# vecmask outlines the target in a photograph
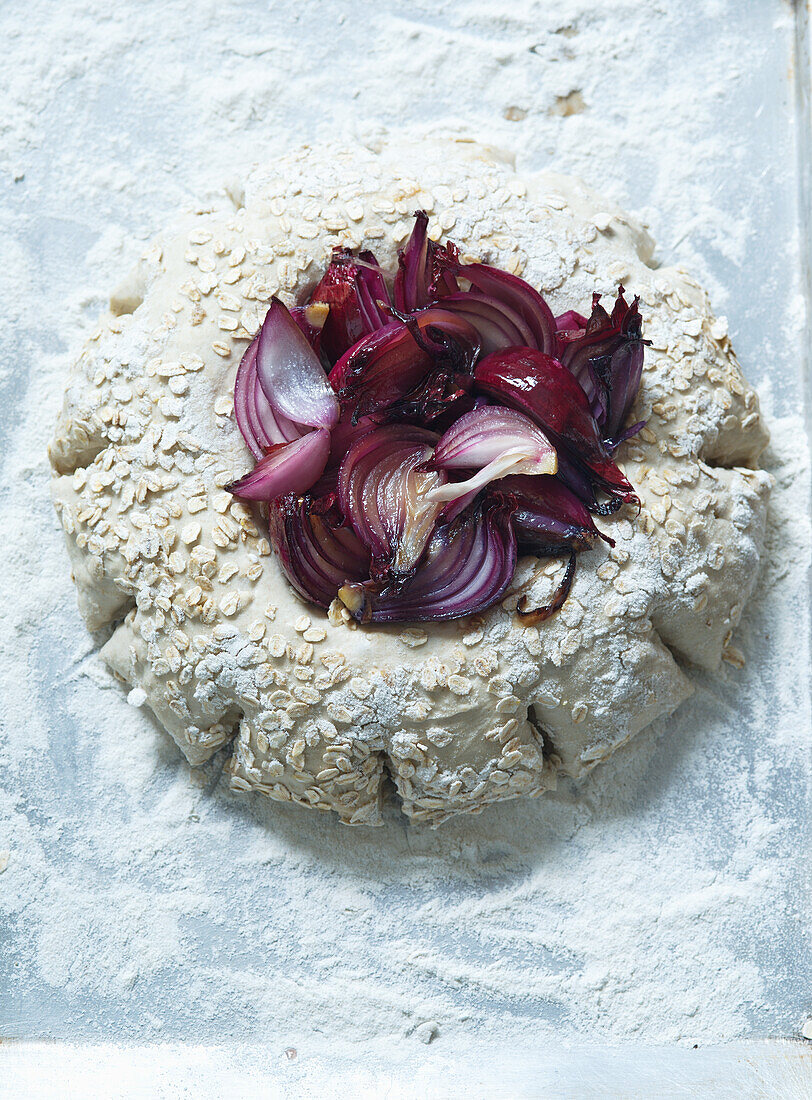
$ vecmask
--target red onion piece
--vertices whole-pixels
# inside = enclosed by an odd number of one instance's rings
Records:
[[[299,438],[302,433],[300,428],[281,414],[275,412],[268,402],[258,382],[256,366],[258,340],[255,339],[245,353],[238,369],[235,383],[234,404],[237,423],[245,442],[255,459],[260,459],[266,451],[276,444],[287,442]]]
[[[340,590],[339,597],[359,621],[422,621],[450,619],[483,611],[501,598],[511,581],[516,563],[516,541],[506,513],[501,508],[492,508],[436,529],[416,574],[400,587],[380,590],[374,585],[348,584]]]
[[[319,358],[322,352],[321,343],[321,337],[322,329],[329,314],[329,306],[323,303],[312,302],[304,306],[295,306],[290,308],[290,314],[306,338],[316,354]]]
[[[338,467],[352,445],[358,440],[369,435],[371,431],[383,424],[382,416],[373,415],[361,417],[357,422],[353,424],[351,417],[342,415],[339,422],[331,432],[331,449],[328,465]]]
[[[508,476],[491,490],[513,506],[511,520],[522,550],[544,556],[560,554],[563,548],[575,551],[588,550],[599,537],[613,547],[615,542],[597,529],[587,508],[556,476]]]
[[[579,333],[586,329],[588,321],[583,315],[574,310],[568,310],[555,318],[556,332],[560,340],[562,333]]]
[[[344,353],[364,336],[386,324],[388,319],[379,303],[389,305],[389,295],[380,269],[372,252],[362,252],[357,259],[346,249],[336,248],[327,271],[311,295],[311,303],[325,303],[330,310],[322,329],[321,346],[330,362],[335,363]]]
[[[480,496],[480,488],[475,488],[447,502],[446,503],[440,517],[440,523],[451,523],[466,511]]]
[[[536,340],[534,332],[519,314],[499,298],[472,290],[450,294],[441,300],[441,307],[444,311],[456,313],[470,323],[479,335],[482,354],[514,346],[535,346]]]
[[[357,271],[356,286],[360,311],[369,332],[384,326],[389,321],[386,309],[390,303],[390,297],[383,273],[372,251],[361,251],[356,262]]]
[[[249,416],[257,431],[257,436],[265,451],[275,444],[288,442],[298,439],[308,430],[301,425],[295,423],[279,412],[274,410],[266,398],[255,372],[253,391],[254,399],[253,407],[249,404]]]
[[[476,385],[480,391],[526,413],[542,428],[559,451],[563,447],[569,451],[569,457],[588,469],[591,479],[602,489],[627,501],[636,500],[632,487],[609,455],[602,441],[585,393],[571,373],[557,360],[546,354],[529,349],[518,348],[490,354],[478,363],[475,372]]]
[[[330,428],[337,422],[339,414],[338,403],[316,354],[282,302],[274,296],[259,334],[257,357],[257,375],[265,396],[275,411],[298,423],[319,428]]]
[[[519,316],[533,338],[524,345],[554,355],[556,348],[555,338],[556,324],[551,311],[541,295],[524,280],[505,271],[480,263],[465,265],[458,263],[452,265],[452,269],[457,276],[467,280],[485,296]]]
[[[531,419],[513,409],[486,406],[471,411],[458,419],[441,437],[435,450],[431,466],[442,469],[472,469],[478,472],[463,481],[434,488],[428,495],[429,501],[447,501],[457,499],[509,474],[543,475],[555,473],[557,468],[556,452],[545,435]]]
[[[414,569],[429,539],[443,505],[426,500],[429,491],[445,482],[445,474],[420,468],[431,456],[438,436],[428,431],[407,425],[393,424],[373,430],[355,441],[348,451],[340,467],[338,482],[338,498],[342,512],[372,555],[373,575],[402,577]]]
[[[227,491],[243,499],[266,502],[290,493],[299,494],[307,492],[321,476],[326,465],[330,447],[329,432],[325,429],[318,429],[292,442],[275,445],[257,464],[252,471],[226,487]]]
[[[254,340],[243,355],[236,375],[234,393],[234,410],[238,427],[248,448],[256,460],[262,457],[264,448],[259,439],[248,407],[253,408],[254,401],[253,390],[256,374],[257,341]]]
[[[641,336],[641,322],[637,296],[630,305],[625,300],[622,286],[620,286],[611,317],[600,303],[600,295],[594,294],[592,313],[582,332],[573,334],[559,334],[561,361],[579,381],[586,393],[600,430],[605,437],[611,439],[619,435],[637,394],[642,372],[644,345]],[[562,342],[561,335],[568,337]]]
[[[399,311],[408,313],[421,308],[458,289],[456,281],[450,269],[451,265],[457,262],[457,248],[449,242],[444,247],[428,239],[428,217],[425,211],[416,211],[415,216],[415,225],[406,246],[398,254],[399,266],[394,285],[394,304]]]
[[[437,305],[432,305],[402,318],[418,346],[430,354],[437,365],[441,364],[456,372],[470,373],[481,351],[481,344],[477,330],[470,322],[457,313],[444,309],[444,300]]]
[[[344,584],[360,583],[368,577],[370,564],[368,551],[350,528],[341,524],[331,510],[320,513],[309,498],[301,500],[294,496],[288,496],[272,502],[269,508],[269,536],[284,571],[293,588],[306,600],[319,606],[328,607]]]
[[[435,372],[442,375],[441,392],[447,394],[449,375],[469,372],[480,348],[476,332],[465,320],[435,307],[417,313],[406,321],[396,320],[361,340],[338,361],[330,373],[330,383],[349,408],[354,418],[388,409],[405,400]]]
[[[356,344],[336,364],[330,372],[329,380],[335,391],[347,399],[353,399],[357,407],[357,415],[382,410],[393,404],[417,385],[431,368],[433,358],[416,344],[405,324],[399,321],[393,321]]]

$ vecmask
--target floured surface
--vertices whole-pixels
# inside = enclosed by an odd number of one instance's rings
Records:
[[[325,1039],[433,1041],[450,1052],[465,1043],[537,1037],[711,1041],[742,1035],[793,1034],[805,1012],[806,976],[797,964],[803,921],[799,832],[809,747],[807,564],[809,495],[799,391],[801,289],[795,273],[793,141],[786,111],[753,115],[757,103],[788,99],[789,15],[780,3],[744,20],[732,3],[703,5],[703,16],[666,16],[645,0],[636,4],[516,5],[506,21],[475,5],[464,27],[459,6],[377,5],[371,25],[331,27],[305,4],[277,6],[273,34],[258,34],[256,11],[178,2],[167,11],[83,4],[46,21],[44,5],[4,6],[11,84],[6,119],[2,219],[12,258],[0,274],[6,311],[17,332],[4,360],[4,392],[20,414],[4,417],[3,586],[8,617],[2,636],[3,740],[0,759],[0,905],[0,1035],[264,1040],[301,1049]],[[59,404],[65,369],[122,269],[187,196],[283,146],[294,104],[298,141],[340,126],[368,135],[381,123],[451,123],[443,108],[453,88],[455,118],[473,133],[523,152],[518,163],[576,173],[650,219],[664,260],[684,262],[709,285],[716,310],[726,312],[745,373],[760,385],[774,440],[764,460],[777,476],[765,572],[735,640],[747,666],[694,677],[699,690],[668,725],[643,734],[577,789],[568,785],[540,802],[505,806],[430,834],[392,817],[372,836],[288,808],[232,801],[219,784],[219,759],[191,778],[169,742],[111,681],[76,613],[61,540],[48,500],[44,443]],[[359,57],[360,95],[336,76],[334,50]],[[672,84],[653,100],[664,56]]]

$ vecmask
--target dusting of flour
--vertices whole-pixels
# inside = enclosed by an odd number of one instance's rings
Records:
[[[61,6],[7,0],[0,13],[8,81],[0,113],[1,227],[7,251],[0,277],[7,331],[2,350],[3,440],[0,516],[3,619],[0,628],[0,1036],[258,1039],[306,1050],[317,1034],[333,1042],[461,1044],[472,1039],[718,1041],[744,1035],[792,1034],[809,1008],[802,958],[803,873],[796,830],[811,748],[808,673],[809,472],[799,394],[802,300],[791,268],[798,249],[790,218],[793,137],[779,117],[751,117],[748,83],[757,72],[764,102],[781,99],[770,48],[790,38],[786,4],[742,12],[732,0],[705,0],[685,16],[651,0],[546,4],[517,0],[502,17],[493,5],[385,1],[355,21],[348,5],[280,2],[267,31],[267,5],[181,1],[165,4],[78,2]],[[776,476],[763,574],[735,641],[748,663],[694,678],[698,692],[671,721],[645,732],[586,780],[533,802],[507,804],[433,832],[408,828],[393,807],[379,831],[356,830],[280,805],[231,797],[220,780],[221,758],[190,773],[174,746],[104,669],[76,611],[63,542],[49,500],[44,445],[61,396],[65,370],[109,290],[178,205],[286,144],[293,118],[296,142],[339,130],[371,142],[388,126],[461,128],[519,153],[519,165],[571,171],[647,217],[667,259],[686,262],[710,287],[717,309],[725,311],[747,374],[760,382],[774,440],[765,460]],[[753,147],[768,167],[758,180],[747,174]],[[336,81],[336,54],[355,76]]]

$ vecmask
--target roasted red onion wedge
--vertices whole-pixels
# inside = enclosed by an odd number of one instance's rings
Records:
[[[234,404],[237,423],[245,442],[255,459],[260,459],[272,446],[299,438],[302,433],[302,429],[272,408],[258,383],[256,365],[258,340],[255,339],[245,353],[238,369],[235,383]]]
[[[244,354],[237,371],[234,392],[234,410],[238,427],[248,448],[256,460],[260,459],[267,448],[267,436],[260,439],[258,427],[249,410],[249,405],[253,412],[254,386],[256,379],[256,363],[257,343],[255,339]]]
[[[274,445],[257,464],[252,471],[237,481],[226,486],[227,491],[243,499],[266,502],[290,493],[301,494],[311,488],[324,472],[330,448],[329,432],[320,428],[292,442]]]
[[[473,289],[448,295],[442,299],[441,307],[444,311],[454,313],[469,322],[478,333],[483,355],[505,348],[517,346],[535,346],[535,334],[520,314],[498,298],[481,293]]]
[[[355,418],[385,409],[401,399],[421,382],[431,368],[433,360],[429,353],[419,348],[404,322],[393,321],[356,344],[335,365],[329,375],[329,381],[335,391],[340,394],[347,407],[352,407]]]
[[[638,391],[642,369],[644,346],[641,335],[641,320],[636,297],[629,306],[624,297],[624,288],[620,285],[611,317],[600,303],[600,295],[594,294],[592,313],[582,332],[566,334],[569,338],[562,342],[560,332],[561,361],[580,383],[588,398],[599,429],[605,439],[617,441]]]
[[[415,216],[415,225],[406,246],[398,254],[399,265],[394,286],[394,304],[399,311],[408,313],[421,308],[457,290],[458,286],[449,266],[457,262],[456,247],[449,243],[443,247],[428,238],[428,217],[425,211],[416,211]]]
[[[579,551],[590,549],[599,537],[614,547],[614,541],[597,529],[587,508],[556,476],[510,476],[501,480],[492,491],[513,507],[511,519],[521,550],[545,556],[560,554],[564,549]]]
[[[412,578],[397,588],[381,589],[373,583],[344,585],[338,596],[358,621],[421,621],[449,619],[476,613],[490,606],[504,594],[514,573],[516,562],[516,541],[506,512],[500,508],[492,508],[436,529],[418,570]]]
[[[356,441],[369,435],[371,431],[380,426],[384,423],[384,418],[381,414],[361,417],[354,424],[351,417],[343,415],[331,433],[331,448],[328,466],[335,469],[337,474],[338,468],[350,448]]]
[[[351,529],[341,523],[331,509],[320,513],[309,498],[301,500],[295,496],[287,496],[271,503],[269,510],[269,528],[270,540],[278,556],[284,571],[294,589],[306,600],[322,607],[328,607],[344,584],[362,583],[369,575],[369,553]]]
[[[311,302],[326,304],[330,312],[322,327],[321,347],[330,362],[334,363],[363,337],[385,325],[389,319],[382,310],[389,302],[389,295],[380,268],[372,252],[362,252],[357,259],[346,249],[336,248],[328,269],[311,295]]]
[[[389,320],[386,310],[390,303],[390,297],[382,269],[371,250],[360,251],[356,265],[358,270],[356,278],[359,307],[369,331],[383,326]]]
[[[427,500],[429,492],[444,482],[446,475],[422,468],[432,454],[437,435],[420,428],[396,424],[378,428],[356,440],[350,448],[341,465],[338,481],[338,497],[342,513],[371,552],[373,576],[397,578],[409,574],[415,567],[430,537],[443,504]]]
[[[458,277],[469,281],[472,287],[490,299],[491,303],[504,311],[506,316],[514,314],[519,317],[531,335],[531,339],[523,341],[523,345],[554,355],[556,348],[555,336],[556,323],[551,311],[541,295],[524,280],[503,270],[480,263],[466,265],[458,263],[448,265]]]
[[[450,501],[463,496],[509,474],[554,474],[557,468],[556,454],[548,439],[535,423],[523,414],[512,409],[494,406],[475,409],[461,417],[442,435],[435,450],[431,467],[441,469],[470,469],[478,471],[466,480],[433,488],[426,498],[431,501]]]
[[[341,396],[343,404],[350,409],[354,418],[387,409],[403,401],[429,379],[432,372],[439,371],[445,381],[449,374],[470,371],[479,352],[479,343],[475,330],[462,319],[441,309],[434,308],[420,312],[407,321],[395,320],[359,342],[338,361],[329,376],[331,385]]]
[[[476,389],[489,396],[521,410],[533,419],[550,438],[556,448],[565,447],[572,457],[589,471],[592,481],[605,491],[629,501],[635,500],[632,486],[612,460],[601,439],[585,393],[574,377],[559,361],[544,353],[524,348],[517,348],[491,354],[479,362],[475,370]]]
[[[567,343],[572,338],[582,335],[588,323],[588,319],[578,312],[574,310],[568,310],[555,318],[556,336],[559,342]]]
[[[442,366],[453,372],[470,373],[481,352],[481,345],[477,329],[464,318],[455,312],[446,310],[442,303],[427,307],[411,315],[402,316],[416,343],[431,356],[436,366]]]
[[[268,401],[275,411],[298,423],[319,428],[330,428],[337,422],[339,414],[338,402],[315,352],[281,300],[273,297],[259,334],[256,365],[258,379]]]
[[[284,443],[294,441],[306,433],[308,429],[302,425],[295,423],[283,414],[273,409],[266,397],[255,374],[253,388],[253,406],[249,404],[249,417],[256,426],[259,440],[268,439],[263,445],[264,451],[278,443]]]

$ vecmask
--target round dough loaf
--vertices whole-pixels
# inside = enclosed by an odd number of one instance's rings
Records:
[[[193,765],[229,743],[231,787],[336,813],[348,824],[379,824],[382,781],[390,773],[410,820],[437,825],[450,815],[553,787],[558,769],[578,777],[655,719],[671,712],[693,689],[677,658],[709,669],[717,666],[757,575],[770,477],[753,467],[766,442],[755,393],[745,384],[725,333],[699,286],[680,270],[651,266],[652,241],[637,223],[574,180],[545,173],[518,177],[503,156],[469,142],[433,141],[376,148],[303,147],[190,215],[145,253],[139,267],[111,298],[110,311],[74,366],[51,454],[55,502],[65,531],[82,613],[92,631],[118,622],[101,655],[121,678],[142,689],[150,706]],[[611,295],[619,282],[639,297],[650,344],[636,414],[649,424],[618,456],[643,503],[603,522],[618,543],[581,555],[573,591],[561,613],[539,627],[524,627],[515,618],[516,593],[480,617],[438,624],[358,626],[301,602],[284,579],[257,517],[222,488],[252,465],[232,415],[235,369],[275,292],[291,303],[316,282],[334,245],[371,247],[391,272],[417,207],[429,211],[433,237],[445,232],[468,254],[519,274],[543,290],[554,311],[588,308],[594,289]],[[563,562],[522,559],[514,583],[540,602],[554,590]]]

